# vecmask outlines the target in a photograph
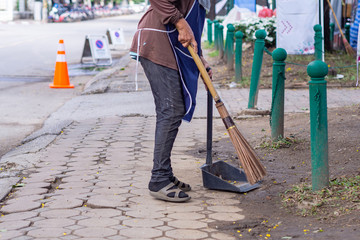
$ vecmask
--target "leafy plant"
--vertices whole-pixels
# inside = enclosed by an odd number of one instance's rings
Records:
[[[274,47],[276,44],[276,17],[267,18],[263,18],[253,17],[255,18],[251,18],[244,20],[239,21],[241,22],[233,23],[233,24],[235,28],[235,31],[239,31],[243,32],[244,36],[244,40],[249,42],[255,40],[255,32],[258,30],[263,29],[266,31],[267,35],[265,39],[265,43],[267,47]]]
[[[292,136],[283,138],[281,137],[276,140],[272,140],[272,139],[266,136],[263,139],[262,143],[259,146],[259,148],[270,148],[275,150],[281,148],[287,148],[291,146],[291,145],[300,141],[296,139],[296,138]]]

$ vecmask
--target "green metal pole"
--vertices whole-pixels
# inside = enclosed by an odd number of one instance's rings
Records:
[[[272,0],[272,10],[275,10],[276,8],[276,0]]]
[[[208,43],[211,45],[213,42],[213,35],[212,26],[213,22],[209,19],[207,21],[207,29]]]
[[[223,31],[224,27],[223,25],[219,25],[218,30],[219,28],[219,53],[220,59],[223,58],[224,54],[224,40]]]
[[[350,41],[350,23],[346,23],[345,26],[345,37],[349,43]]]
[[[314,26],[315,35],[314,39],[315,41],[314,45],[315,49],[315,60],[322,60],[322,38],[323,40],[322,33],[322,26],[318,24]]]
[[[235,78],[237,83],[240,83],[242,79],[242,44],[243,34],[241,31],[237,31],[235,34],[236,41],[235,60]]]
[[[273,61],[274,59],[273,66],[272,91],[271,122],[270,120],[271,129],[271,135],[273,140],[276,140],[284,136],[284,107],[285,85],[285,60],[287,56],[287,52],[282,48],[278,48],[273,51],[272,55]]]
[[[227,15],[229,13],[234,6],[234,0],[228,0],[227,3]]]
[[[312,177],[312,185],[313,191],[319,190],[329,185],[329,175],[328,152],[328,135],[327,112],[327,107],[326,84],[325,77],[328,72],[328,67],[326,63],[317,60],[310,63],[307,68],[307,72],[311,79],[309,83],[310,117],[311,148]]]
[[[235,27],[231,24],[229,24],[228,27],[228,32],[227,55],[227,69],[229,70],[233,70],[234,68],[234,39]]]
[[[256,39],[255,42],[253,61],[251,78],[250,87],[249,98],[248,107],[249,109],[256,108],[257,102],[258,87],[259,83],[260,76],[264,50],[265,46],[265,42],[266,32],[265,30],[257,30],[255,34]]]

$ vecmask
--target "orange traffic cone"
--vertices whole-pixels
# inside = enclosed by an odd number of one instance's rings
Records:
[[[64,40],[59,40],[59,47],[58,47],[56,63],[55,69],[54,80],[53,84],[50,84],[50,88],[74,88],[74,85],[71,85],[69,79],[67,63],[65,57],[65,53]]]

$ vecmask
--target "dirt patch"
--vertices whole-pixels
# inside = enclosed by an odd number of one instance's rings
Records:
[[[285,138],[275,143],[270,140],[271,132],[268,116],[234,121],[245,137],[255,149],[267,169],[268,174],[259,188],[245,194],[239,194],[235,197],[240,199],[246,219],[234,222],[212,222],[211,227],[242,239],[344,239],[348,240],[359,239],[360,229],[360,208],[358,188],[343,192],[344,186],[336,186],[315,197],[311,195],[311,164],[310,133],[310,120],[309,113],[300,113],[285,115]],[[328,127],[329,159],[330,181],[346,182],[350,178],[360,176],[360,142],[359,137],[360,121],[360,105],[328,110]],[[228,70],[223,61],[215,54],[213,49],[205,49],[204,52],[214,72],[213,82],[219,88],[242,87],[249,87],[250,83],[254,48],[251,43],[243,53],[242,64],[243,78],[241,82],[235,86],[231,84],[235,79],[233,70]],[[326,63],[331,67],[328,78],[328,87],[354,87],[356,82],[356,70],[355,66],[342,68],[355,64],[355,60],[351,58],[342,52],[335,52],[325,54]],[[287,63],[285,88],[307,88],[309,78],[306,72],[306,65],[314,60],[314,56],[294,56],[288,56],[287,61],[295,64]],[[213,159],[225,161],[240,166],[233,146],[227,135],[221,139],[214,140],[213,147]],[[260,88],[271,88],[272,82],[272,57],[264,53],[260,82]],[[205,158],[206,146],[199,146],[195,153],[199,157]],[[319,205],[316,200],[324,196],[332,198]],[[336,78],[337,74],[345,75],[343,78]],[[315,204],[316,212],[312,210]],[[225,131],[224,127],[218,131]],[[348,194],[354,195],[349,198]]]
[[[241,206],[246,216],[245,221],[231,222],[215,222],[210,225],[221,231],[235,235],[240,239],[290,239],[294,238],[303,239],[359,239],[360,227],[360,206],[359,202],[348,201],[340,199],[344,204],[332,204],[320,206],[321,211],[303,216],[299,211],[298,206],[285,206],[283,201],[284,193],[295,185],[301,184],[307,184],[311,186],[311,162],[309,114],[304,113],[298,114],[289,114],[285,116],[285,135],[288,139],[285,143],[272,145],[268,141],[271,135],[271,131],[268,117],[243,120],[236,120],[236,124],[245,137],[256,150],[267,170],[268,174],[262,183],[260,188],[245,194],[240,194],[236,197],[242,201]],[[360,143],[359,139],[360,119],[360,105],[343,108],[328,110],[329,128],[329,158],[330,180],[339,179],[345,177],[352,177],[360,175]],[[227,161],[238,166],[238,160],[228,136],[213,142],[213,159]],[[196,154],[205,158],[204,146],[199,146]],[[346,211],[341,211],[342,206],[346,208],[347,204],[353,206]]]

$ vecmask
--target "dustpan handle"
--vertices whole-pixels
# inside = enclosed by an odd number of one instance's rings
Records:
[[[208,90],[207,93],[207,148],[206,163],[207,165],[211,165],[212,163],[212,141],[213,115],[213,105],[211,93]]]

